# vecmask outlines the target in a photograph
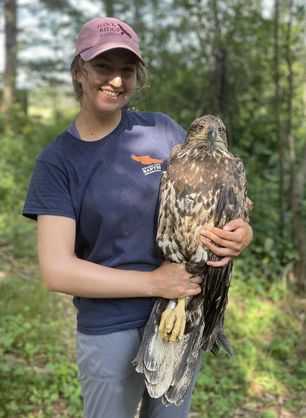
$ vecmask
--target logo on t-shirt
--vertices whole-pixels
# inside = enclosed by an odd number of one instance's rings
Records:
[[[134,154],[132,154],[131,157],[134,160],[143,165],[142,170],[145,176],[146,175],[153,174],[153,173],[162,171],[161,165],[163,162],[163,160],[153,158],[149,155],[143,155],[137,156]]]

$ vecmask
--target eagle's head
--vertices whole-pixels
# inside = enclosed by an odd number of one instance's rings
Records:
[[[228,145],[226,129],[221,119],[215,116],[211,115],[206,115],[196,119],[193,123],[192,123],[188,132],[186,142],[202,144],[212,149],[222,148],[228,149]]]

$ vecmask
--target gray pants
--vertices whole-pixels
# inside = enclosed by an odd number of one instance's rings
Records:
[[[201,355],[198,361],[196,373],[185,397],[184,403],[180,406],[164,406],[160,398],[156,399],[150,398],[146,390],[143,375],[136,372],[132,363],[138,351],[142,335],[143,329],[133,329],[105,335],[93,335],[77,334],[77,344],[79,375],[82,386],[82,393],[84,400],[84,417],[89,418],[134,418],[138,404],[142,400],[139,418],[187,418],[191,401],[192,391],[201,362]]]

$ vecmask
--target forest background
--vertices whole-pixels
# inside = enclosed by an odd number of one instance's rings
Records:
[[[236,353],[234,360],[221,355],[217,358],[207,354],[195,387],[191,416],[203,418],[233,417],[288,418],[306,417],[306,349],[305,324],[306,302],[306,210],[305,189],[306,167],[306,6],[304,0],[162,0],[73,1],[69,0],[0,0],[0,23],[4,44],[1,80],[0,159],[0,417],[82,417],[80,389],[76,374],[74,342],[75,322],[70,297],[48,293],[42,285],[37,260],[35,238],[35,223],[21,217],[21,212],[28,184],[38,153],[71,122],[77,112],[70,81],[69,70],[75,37],[84,22],[100,15],[116,16],[130,23],[140,36],[143,53],[151,78],[150,89],[137,97],[133,104],[139,110],[161,111],[169,115],[186,129],[195,117],[210,113],[220,115],[228,128],[231,150],[243,159],[248,173],[249,194],[254,203],[251,221],[254,231],[253,244],[235,263],[230,299],[226,320],[226,328]]]

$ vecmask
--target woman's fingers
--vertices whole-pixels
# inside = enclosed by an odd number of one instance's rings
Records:
[[[210,261],[206,264],[216,267],[225,266],[233,257],[237,257],[246,247],[252,239],[253,233],[252,229],[248,223],[241,219],[237,219],[229,222],[225,225],[223,229],[214,227],[207,229],[200,230],[201,241],[205,247],[222,259],[216,261]]]
[[[191,276],[190,281],[195,284],[201,284],[203,280],[201,277],[197,276]]]
[[[199,276],[193,276],[186,271],[186,264],[182,263],[183,264],[164,262],[159,268],[152,272],[154,278],[153,282],[155,287],[154,294],[169,299],[182,298],[188,296],[193,296],[198,294],[202,292],[201,284],[202,280]]]
[[[234,257],[240,254],[240,246],[235,243],[222,240],[217,240],[218,242],[205,238],[200,239],[204,245],[215,254],[220,257],[225,257],[227,256]]]
[[[239,231],[235,231],[231,232],[216,228],[212,228],[211,230],[205,230],[205,232],[201,234],[201,238],[202,242],[206,245],[211,242],[219,246],[227,248],[234,251],[240,251],[242,242],[242,237]]]
[[[216,261],[209,261],[208,260],[207,265],[214,267],[223,267],[229,263],[232,259],[232,257],[225,257],[220,260]]]

